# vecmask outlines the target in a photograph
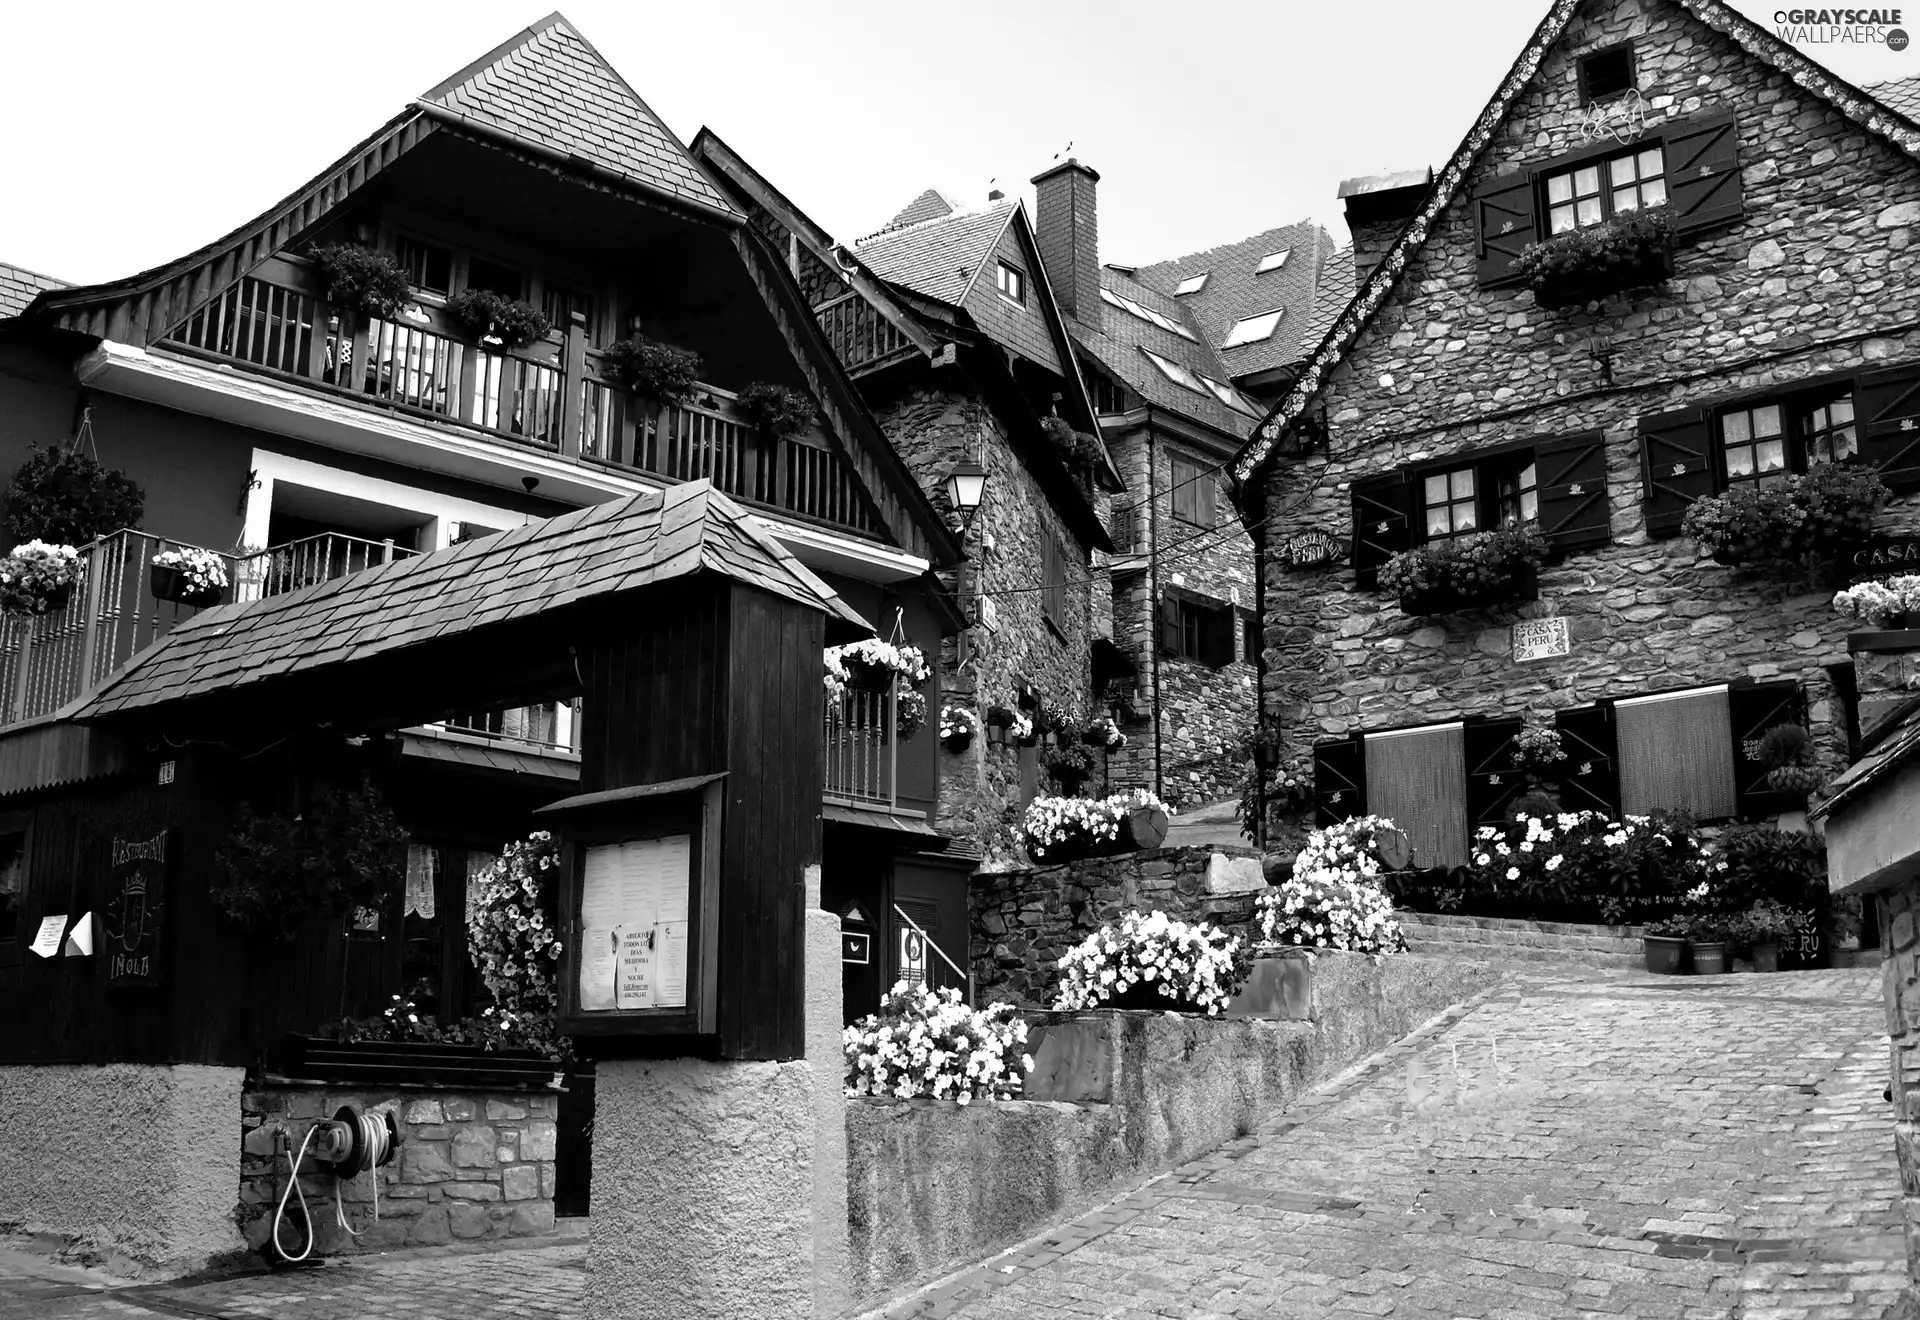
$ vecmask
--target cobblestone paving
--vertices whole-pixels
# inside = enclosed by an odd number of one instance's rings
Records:
[[[1258,1131],[1106,1207],[886,1310],[887,1320],[1129,1320],[1391,1316],[1419,1320],[1555,1320],[1566,1317],[1882,1320],[1895,1308],[1905,1276],[1877,969],[1681,980],[1588,973],[1569,979],[1531,977],[1474,1004],[1297,1104]],[[131,1286],[0,1250],[0,1320],[123,1320],[157,1315],[232,1320],[452,1319],[579,1314],[586,1280],[578,1241],[512,1249],[400,1252],[302,1271],[185,1285]]]

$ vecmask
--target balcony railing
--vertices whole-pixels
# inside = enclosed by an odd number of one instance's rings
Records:
[[[244,556],[231,557],[233,585],[230,600],[250,601],[287,593],[414,555],[415,551],[388,540],[374,540],[337,533],[322,533]]]
[[[824,791],[826,796],[891,807],[896,803],[898,740],[895,734],[896,699],[893,692],[875,693],[849,690],[840,701],[826,704],[824,723],[825,767]]]
[[[472,427],[494,438],[559,454],[620,464],[675,482],[707,478],[737,499],[870,536],[882,532],[846,463],[821,439],[803,435],[771,440],[752,427],[727,391],[703,385],[689,404],[663,407],[640,401],[612,385],[601,354],[587,349],[583,323],[575,322],[559,335],[507,352],[472,343],[436,308],[416,306],[394,320],[333,314],[317,290],[303,287],[305,269],[281,261],[275,281],[250,275],[173,330],[166,344],[426,420]],[[865,352],[889,352],[905,342],[890,324],[848,321],[840,337]]]
[[[497,709],[449,718],[443,722],[443,727],[452,731],[514,744],[527,745],[551,751],[578,752],[579,703],[576,699],[566,703],[553,702],[530,706]]]

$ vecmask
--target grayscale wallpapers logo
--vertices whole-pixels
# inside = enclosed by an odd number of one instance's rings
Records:
[[[1884,44],[1893,51],[1905,50],[1909,42],[1908,34],[1902,29],[1903,15],[1901,9],[1819,8],[1789,8],[1776,11],[1773,16],[1776,35],[1783,41],[1796,45]]]

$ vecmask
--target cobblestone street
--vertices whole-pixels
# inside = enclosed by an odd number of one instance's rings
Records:
[[[889,1308],[885,1316],[1013,1320],[1262,1317],[1728,1317],[1734,1320],[1879,1320],[1896,1306],[1904,1270],[1877,968],[1758,977],[1533,976],[1493,994],[1298,1104],[1256,1133],[1067,1226]],[[189,1286],[105,1287],[100,1279],[14,1254],[0,1258],[0,1316],[66,1320],[145,1315],[330,1320],[383,1316],[470,1317],[577,1313],[585,1280],[579,1244],[510,1250],[395,1254],[307,1271]]]

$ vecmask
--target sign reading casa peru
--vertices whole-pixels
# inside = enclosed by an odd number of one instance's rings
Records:
[[[1348,542],[1322,531],[1309,530],[1292,534],[1280,540],[1276,547],[1277,554],[1288,569],[1303,569],[1323,567],[1338,563],[1348,555]]]
[[[1562,617],[1534,620],[1521,620],[1512,625],[1511,641],[1512,657],[1515,662],[1528,662],[1570,654],[1570,636],[1567,619]]]
[[[1851,556],[1851,577],[1854,582],[1870,581],[1889,577],[1920,573],[1920,535],[1878,535]]]

